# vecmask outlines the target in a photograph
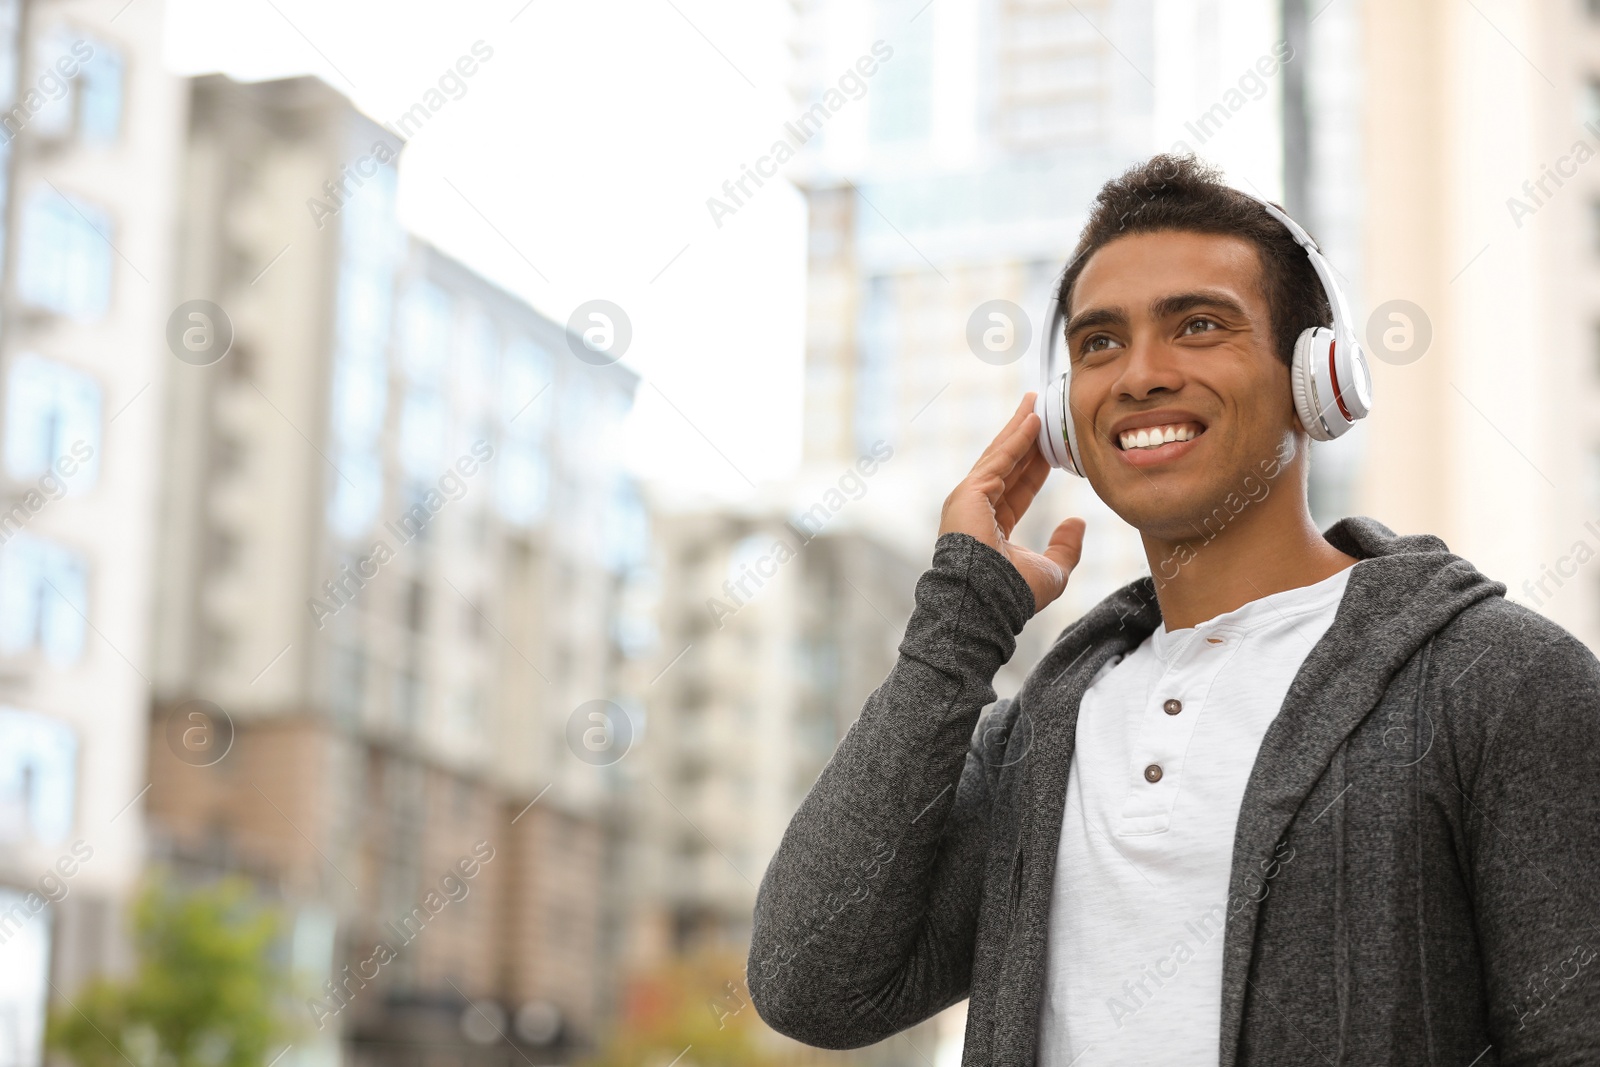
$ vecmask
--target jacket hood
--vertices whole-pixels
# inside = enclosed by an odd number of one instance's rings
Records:
[[[1450,552],[1444,541],[1433,534],[1399,535],[1380,522],[1364,515],[1342,518],[1322,533],[1325,540],[1337,549],[1357,558],[1333,624],[1340,637],[1361,635],[1363,643],[1380,642],[1396,654],[1395,665],[1402,663],[1433,634],[1465,609],[1485,598],[1505,595],[1507,586],[1482,574],[1467,560]],[[1066,631],[1106,639],[1118,630],[1126,651],[1139,644],[1162,623],[1153,577],[1145,575],[1111,593]]]

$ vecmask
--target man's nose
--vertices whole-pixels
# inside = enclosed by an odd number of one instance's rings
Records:
[[[1175,390],[1181,385],[1181,371],[1176,350],[1162,337],[1147,334],[1133,336],[1123,362],[1123,372],[1117,383],[1119,391],[1136,400],[1162,389]]]

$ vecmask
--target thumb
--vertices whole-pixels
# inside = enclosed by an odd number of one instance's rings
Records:
[[[1080,561],[1086,528],[1085,520],[1078,517],[1069,517],[1061,522],[1054,530],[1043,555],[1062,568],[1064,578],[1069,577]]]

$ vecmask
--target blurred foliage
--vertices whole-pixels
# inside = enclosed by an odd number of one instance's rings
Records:
[[[745,958],[729,953],[703,952],[627,978],[614,1032],[596,1056],[581,1062],[580,1067],[666,1067],[682,1054],[673,1067],[781,1067],[789,1061],[775,1051],[774,1033],[760,1020],[745,983]]]
[[[137,965],[128,979],[96,978],[51,1009],[46,1031],[46,1047],[84,1067],[261,1067],[292,1038],[282,1006],[289,987],[286,967],[274,961],[271,951],[282,921],[275,911],[254,903],[251,885],[239,878],[196,889],[176,889],[157,877],[149,882],[133,904],[131,919]]]

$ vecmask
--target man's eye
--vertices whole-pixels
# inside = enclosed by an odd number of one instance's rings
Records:
[[[1114,339],[1106,335],[1093,335],[1083,343],[1082,352],[1086,354],[1103,351],[1115,344]]]
[[[1184,325],[1182,332],[1186,333],[1203,332],[1208,332],[1213,329],[1221,329],[1220,324],[1210,318],[1201,316],[1190,320]],[[1197,326],[1203,326],[1207,328],[1203,330],[1193,330],[1192,328]]]

